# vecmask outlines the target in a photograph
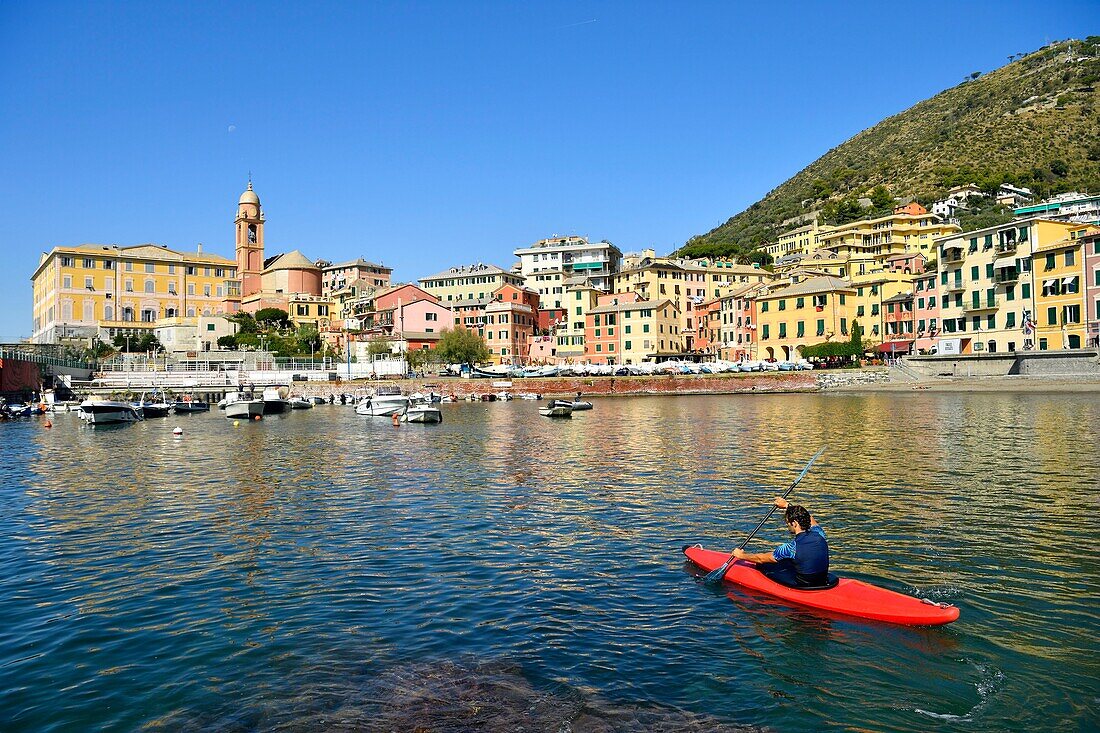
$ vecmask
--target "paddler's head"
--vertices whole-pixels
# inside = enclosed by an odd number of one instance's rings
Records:
[[[788,528],[793,534],[797,535],[806,530],[811,526],[811,519],[808,510],[799,505],[789,504],[785,511],[784,517]]]

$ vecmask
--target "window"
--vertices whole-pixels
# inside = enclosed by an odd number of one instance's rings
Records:
[[[840,294],[839,297],[839,301],[842,306],[843,304],[844,306],[846,297],[845,294]]]
[[[1031,294],[1031,290],[1030,283],[1021,283],[1021,298],[1025,300],[1029,299]]]
[[[155,273],[155,267],[154,263],[145,263],[144,266],[145,273]]]
[[[624,348],[628,350],[632,349],[632,342],[628,340],[624,342]]]
[[[93,277],[85,277],[85,288],[89,290],[94,290],[93,283]]]
[[[631,332],[631,325],[626,325],[625,328],[625,332],[626,334],[630,334]]]
[[[650,324],[643,324],[643,333],[649,333],[650,331]]]
[[[846,318],[840,318],[840,329],[842,334],[847,334],[848,332],[847,327],[847,323]]]
[[[1055,266],[1055,254],[1051,253],[1046,255],[1045,264],[1045,270],[1052,270]]]
[[[860,305],[858,306],[857,307],[857,317],[863,317],[865,314],[865,306],[861,305]]]
[[[211,332],[215,331],[215,324],[211,323],[210,322],[207,326],[206,330]]]
[[[1005,324],[1005,328],[1014,328],[1016,324],[1016,316],[1015,312],[1008,312],[1006,315]]]
[[[425,321],[438,321],[438,314],[434,313],[425,313]]]
[[[95,263],[93,259],[89,258],[84,258],[82,264],[84,269],[94,269]]]
[[[597,343],[595,346],[595,350],[598,352],[601,352],[602,350],[602,344]]]
[[[1076,324],[1081,322],[1081,318],[1080,305],[1075,304],[1063,306],[1063,322],[1069,324]]]
[[[816,336],[824,336],[825,332],[825,322],[822,318],[817,321],[817,331]]]
[[[768,301],[763,301],[760,306],[761,312],[768,312],[769,308],[769,304]]]
[[[922,298],[918,298],[917,305],[918,309],[923,310],[925,307],[925,298],[921,297]]]
[[[203,288],[203,295],[207,297],[211,296],[211,287],[209,284],[205,284]]]
[[[996,329],[996,314],[991,314],[987,316],[987,325],[986,323],[988,329]]]
[[[1007,286],[1005,293],[1006,301],[1011,301],[1015,300],[1015,286]]]
[[[769,339],[770,335],[770,331],[769,324],[764,324],[762,327],[762,339],[765,340]]]
[[[146,280],[144,284],[144,293],[155,293],[155,284],[153,280]]]
[[[971,269],[971,281],[977,281],[979,278],[980,267],[974,265]]]
[[[779,328],[778,337],[781,338],[786,338],[786,324],[787,323],[783,322],[779,324]]]
[[[1052,306],[1047,308],[1047,325],[1057,325],[1057,307]]]
[[[1064,261],[1065,266],[1073,266],[1075,263],[1075,250],[1069,250],[1065,252]]]
[[[62,279],[62,283],[64,288],[72,288],[72,277],[68,275],[64,275]]]
[[[804,297],[798,297],[796,301],[796,308],[803,308],[804,306]],[[1100,271],[1098,271],[1098,277],[1100,277]]]
[[[106,260],[102,262],[105,270],[114,270],[114,262],[110,260]]]
[[[985,273],[986,277],[990,279],[994,278],[994,266],[992,262],[986,264]]]
[[[935,308],[936,306],[936,300],[937,300],[935,296],[929,296],[928,301],[928,307],[931,308]]]
[[[167,270],[168,274],[175,274],[176,265],[172,264],[168,264],[167,266]]]
[[[800,338],[805,336],[805,321],[798,321],[797,324],[796,337]]]
[[[785,298],[784,300],[780,300],[778,303],[778,311],[782,311],[786,310],[786,303]]]

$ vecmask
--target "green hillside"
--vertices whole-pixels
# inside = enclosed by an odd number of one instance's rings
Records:
[[[834,148],[741,213],[709,232],[692,238],[677,253],[689,256],[736,256],[744,261],[763,257],[756,247],[795,225],[782,222],[819,210],[824,223],[841,223],[881,209],[893,197],[929,204],[955,185],[974,183],[990,191],[1005,182],[1027,187],[1041,197],[1070,190],[1100,190],[1100,35],[1053,44],[1033,53],[1011,57],[1008,65],[987,74],[970,73],[962,83],[883,121]],[[1010,212],[986,210],[972,214],[973,224],[1009,216]],[[872,198],[878,207],[862,211],[856,199]]]

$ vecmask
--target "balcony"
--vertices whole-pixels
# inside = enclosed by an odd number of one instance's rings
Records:
[[[953,280],[955,281],[950,281],[942,287],[945,292],[953,292],[965,290],[965,284],[960,280]]]
[[[963,248],[956,246],[945,247],[943,251],[943,261],[946,263],[955,263],[963,261]]]
[[[980,299],[976,305],[972,300],[963,303],[963,309],[964,313],[975,313],[985,311],[996,310],[1000,304],[1000,299],[996,297],[990,298]]]
[[[996,270],[993,280],[995,284],[1003,284],[1014,283],[1019,280],[1019,274],[1015,267],[1005,267]]]
[[[1008,254],[1016,251],[1017,247],[1017,242],[1014,240],[1006,240],[999,242],[996,246],[996,254]]]

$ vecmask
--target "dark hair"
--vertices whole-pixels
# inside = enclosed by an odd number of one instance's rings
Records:
[[[797,522],[804,531],[809,529],[811,525],[811,516],[807,509],[799,505],[789,504],[785,511],[785,520],[788,524]]]

